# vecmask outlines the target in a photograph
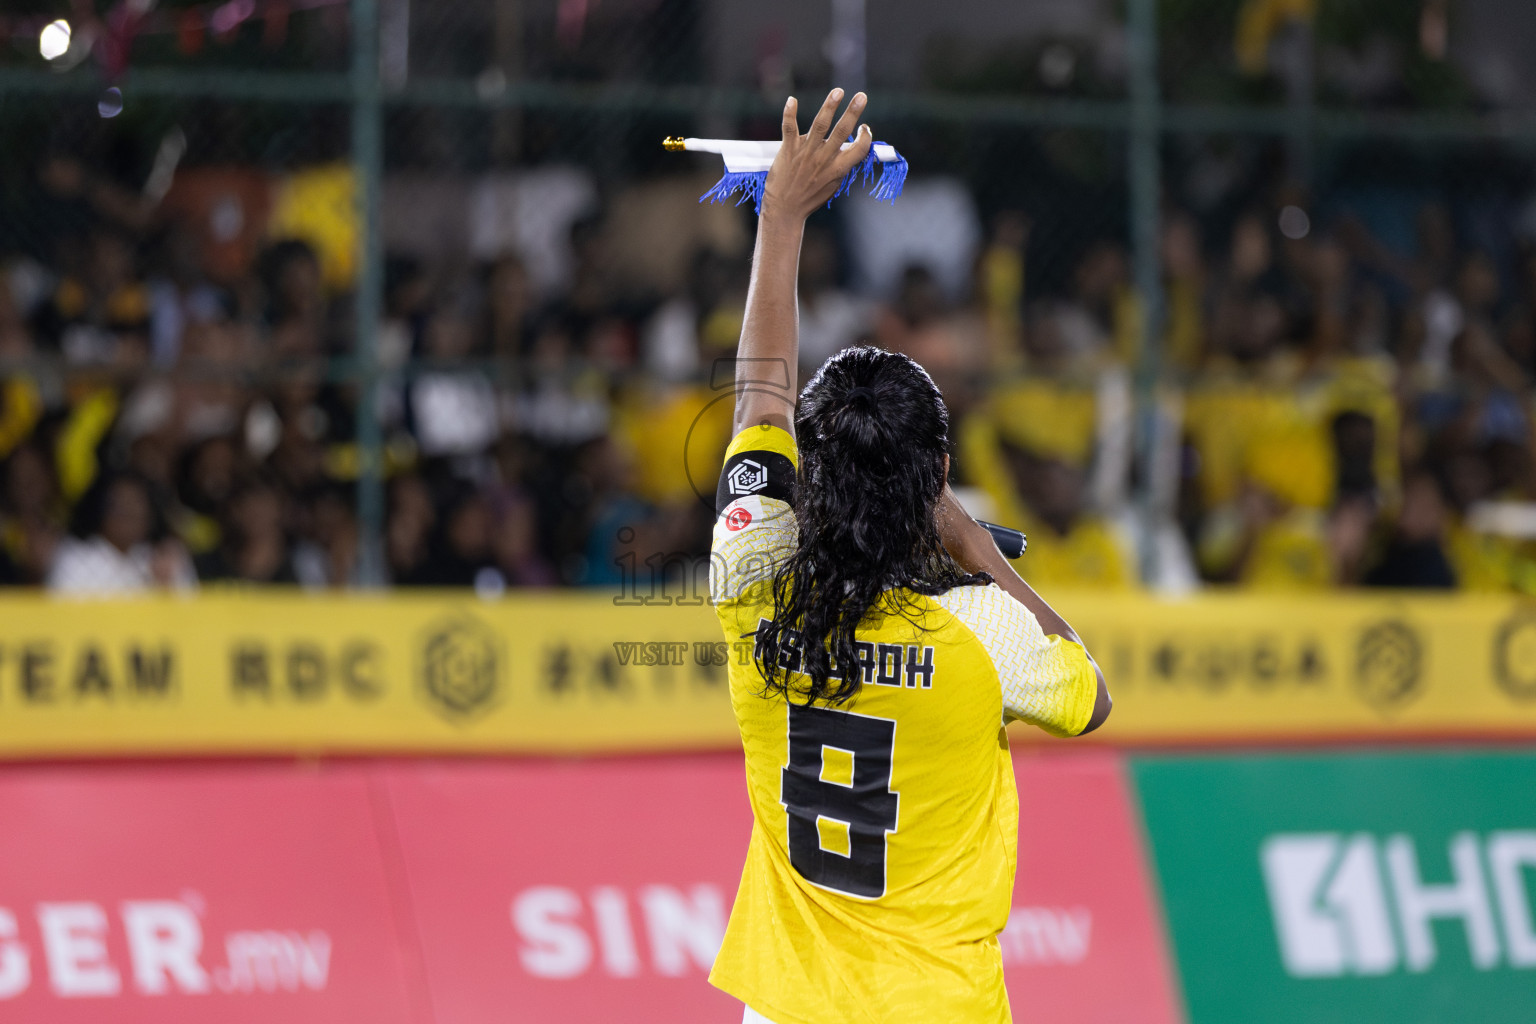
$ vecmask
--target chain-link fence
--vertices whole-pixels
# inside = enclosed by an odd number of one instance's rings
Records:
[[[719,163],[661,150],[663,135],[773,138],[786,91],[812,101],[828,84],[869,85],[871,124],[910,160],[913,178],[894,207],[849,199],[812,219],[802,260],[802,337],[806,368],[860,338],[913,354],[943,385],[955,422],[955,476],[976,513],[1028,529],[1032,578],[1052,585],[1181,587],[1203,580],[1300,587],[1364,583],[1530,587],[1522,503],[1536,496],[1530,465],[1536,295],[1528,254],[1535,81],[1518,58],[1536,18],[1505,0],[1140,0],[1032,4],[578,0],[244,0],[77,5],[35,0],[0,14],[0,254],[9,287],[0,289],[1,581],[81,589],[228,583],[521,586],[621,584],[637,565],[673,573],[707,548],[712,482],[728,426],[711,366],[732,353],[739,332],[754,222],[748,207],[698,205]]]

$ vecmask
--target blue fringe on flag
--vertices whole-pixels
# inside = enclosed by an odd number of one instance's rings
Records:
[[[762,197],[766,182],[767,171],[739,173],[727,172],[710,190],[700,197],[699,202],[725,203],[734,194],[741,193],[735,205],[739,205],[749,199],[753,200],[757,213],[761,212]]]
[[[828,202],[850,192],[856,182],[862,187],[867,187],[879,166],[879,176],[869,193],[875,200],[893,202],[901,195],[908,172],[908,162],[898,154],[898,160],[882,164],[876,157],[872,146],[869,155],[850,171]],[[750,199],[753,203],[755,212],[760,214],[767,175],[767,171],[738,173],[726,172],[720,180],[700,198],[699,202],[725,203],[734,195],[738,206]]]

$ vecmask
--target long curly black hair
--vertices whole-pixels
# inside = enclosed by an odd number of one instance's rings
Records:
[[[990,583],[990,575],[965,573],[941,544],[935,514],[945,483],[945,458],[948,448],[948,415],[941,393],[925,370],[907,356],[868,346],[847,349],[829,358],[802,390],[795,419],[800,461],[794,501],[799,540],[794,554],[779,566],[773,580],[774,618],[759,629],[756,646],[767,693],[808,702],[845,703],[860,691],[862,673],[856,668],[855,631],[861,624],[885,614],[913,615],[917,610],[912,594],[935,595],[961,585]],[[810,683],[790,683],[789,672],[798,667]]]

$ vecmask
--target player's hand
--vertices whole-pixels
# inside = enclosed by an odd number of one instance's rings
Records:
[[[794,96],[788,99],[784,108],[782,145],[770,169],[765,186],[763,217],[786,216],[802,220],[831,198],[846,175],[866,157],[872,144],[872,134],[868,126],[857,123],[868,101],[864,92],[855,93],[840,119],[833,123],[837,108],[844,95],[842,89],[833,89],[821,106],[807,135],[800,135],[797,121],[798,105]],[[857,137],[845,151],[842,146],[854,133],[857,124]]]

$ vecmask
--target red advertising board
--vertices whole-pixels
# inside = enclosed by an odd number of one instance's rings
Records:
[[[470,763],[402,766],[387,776],[437,1024],[479,1024],[517,1008],[516,1020],[528,1023],[584,1021],[722,1022],[740,1018],[740,1005],[705,981],[733,899],[752,824],[739,755],[508,766]]]
[[[740,1005],[707,985],[706,976],[729,912],[751,826],[739,754],[625,760],[368,764],[301,770],[268,766],[10,769],[0,777],[0,1017],[14,1007],[28,1022],[352,1021],[453,1024],[611,1021],[717,1024],[739,1019]],[[1013,1006],[1021,1021],[1172,1023],[1177,1019],[1161,937],[1118,758],[1089,752],[1067,757],[1017,756],[1022,828],[1018,885],[1003,948]]]
[[[304,774],[288,768],[201,766],[166,768],[11,768],[0,777],[0,1018],[37,1024],[164,1024],[220,1022],[407,1022],[413,1020],[399,934],[392,910],[364,772],[352,768]]]
[[[1172,973],[1135,812],[1126,782],[1122,758],[1103,751],[1085,751],[1053,756],[1031,755],[1026,750],[1013,756],[1021,806],[1019,858],[1010,924],[1001,937],[1011,1005],[1017,1021],[1083,1024],[1172,1024],[1180,1020]]]
[[[751,826],[738,756],[507,766],[490,764],[408,765],[390,772],[389,787],[438,1024],[471,1024],[511,1005],[528,1024],[582,1020],[725,1021],[738,1005],[703,982],[728,914]],[[1019,1018],[1039,1022],[1171,1024],[1177,1019],[1163,942],[1118,757],[1087,751],[1070,757],[1016,756],[1021,806],[1020,862],[1013,910],[1003,946],[1012,1003]]]

